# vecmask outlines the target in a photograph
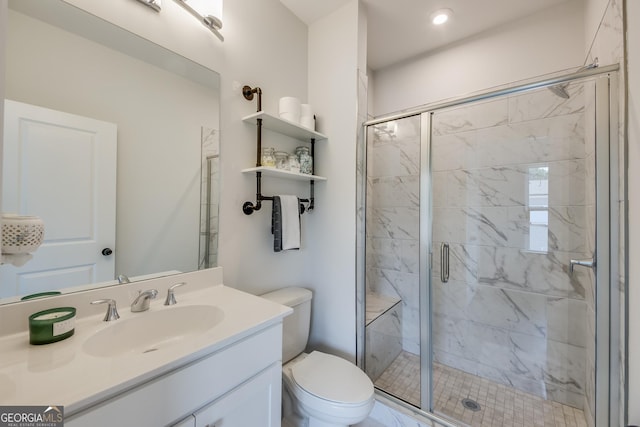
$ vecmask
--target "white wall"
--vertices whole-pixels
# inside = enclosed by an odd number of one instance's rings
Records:
[[[595,37],[606,9],[609,3],[609,0],[584,0],[584,40],[586,40],[585,47],[585,56],[589,50],[591,42]]]
[[[628,341],[628,380],[629,393],[628,400],[629,424],[640,424],[640,406],[636,403],[640,401],[640,344],[640,336],[638,332],[640,328],[640,314],[637,309],[640,305],[640,266],[638,262],[640,251],[640,197],[638,190],[640,183],[640,2],[634,1],[627,1],[627,26],[628,96],[628,210],[629,225],[628,252],[629,266],[628,289],[628,314],[629,318]]]
[[[309,100],[319,114],[320,130],[330,138],[327,143],[317,144],[317,173],[328,178],[327,182],[317,186],[317,204],[308,234],[314,245],[314,259],[309,268],[313,276],[312,288],[315,293],[316,302],[313,315],[311,346],[334,352],[355,361],[355,206],[357,114],[357,75],[359,55],[359,29],[364,24],[359,22],[359,1],[352,0],[340,9],[312,24],[309,29]]]
[[[382,69],[374,71],[374,117],[457,96],[461,96],[482,90],[572,67],[582,66],[584,60],[583,19],[582,2],[575,0],[461,41],[433,53]]]
[[[255,202],[256,184],[255,175],[242,175],[239,170],[256,165],[256,127],[242,122],[241,118],[256,111],[256,100],[248,102],[239,91],[243,85],[258,86],[263,90],[263,110],[277,114],[279,97],[294,96],[307,102],[307,27],[277,0],[238,0],[225,2],[224,16],[225,24],[225,62],[221,70],[222,115],[221,154],[220,252],[219,265],[224,266],[225,284],[254,293],[261,293],[285,286],[309,286],[311,279],[310,266],[314,260],[315,243],[309,237],[308,232],[311,215],[302,215],[302,247],[301,251],[273,252],[273,237],[270,232],[272,203],[264,202],[261,210],[248,216],[241,211],[244,201]],[[291,194],[308,197],[309,187],[308,183],[263,178],[262,194],[266,195]],[[281,146],[289,151],[302,144],[282,137],[269,131],[263,131],[263,146]]]

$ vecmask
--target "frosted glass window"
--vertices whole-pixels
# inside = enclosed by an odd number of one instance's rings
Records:
[[[549,218],[548,214],[549,202],[549,166],[541,166],[529,167],[528,176],[528,197],[529,219],[529,245],[528,249],[532,251],[543,252],[548,252],[548,232]]]

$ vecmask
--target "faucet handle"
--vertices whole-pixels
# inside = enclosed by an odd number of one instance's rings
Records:
[[[173,305],[177,303],[176,299],[175,298],[174,289],[176,288],[188,284],[185,282],[181,282],[175,284],[168,288],[167,295],[164,305]]]
[[[94,300],[89,303],[93,305],[100,304],[104,304],[104,303],[108,304],[107,312],[103,320],[106,321],[111,321],[119,319],[119,315],[117,311],[116,305],[116,301],[113,299],[102,299],[98,300]]]

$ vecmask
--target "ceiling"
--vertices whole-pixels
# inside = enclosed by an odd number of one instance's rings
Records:
[[[375,71],[408,58],[434,50],[454,42],[537,12],[560,4],[570,0],[362,0],[367,7],[368,19],[368,66]],[[283,4],[308,25],[336,10],[351,0],[280,0]],[[433,26],[429,20],[430,13],[442,8],[453,9],[454,14],[448,23],[439,27]]]

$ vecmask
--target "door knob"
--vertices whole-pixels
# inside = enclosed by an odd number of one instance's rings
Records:
[[[108,256],[112,254],[113,253],[112,249],[108,248],[104,248],[101,253],[102,253],[103,256]]]

